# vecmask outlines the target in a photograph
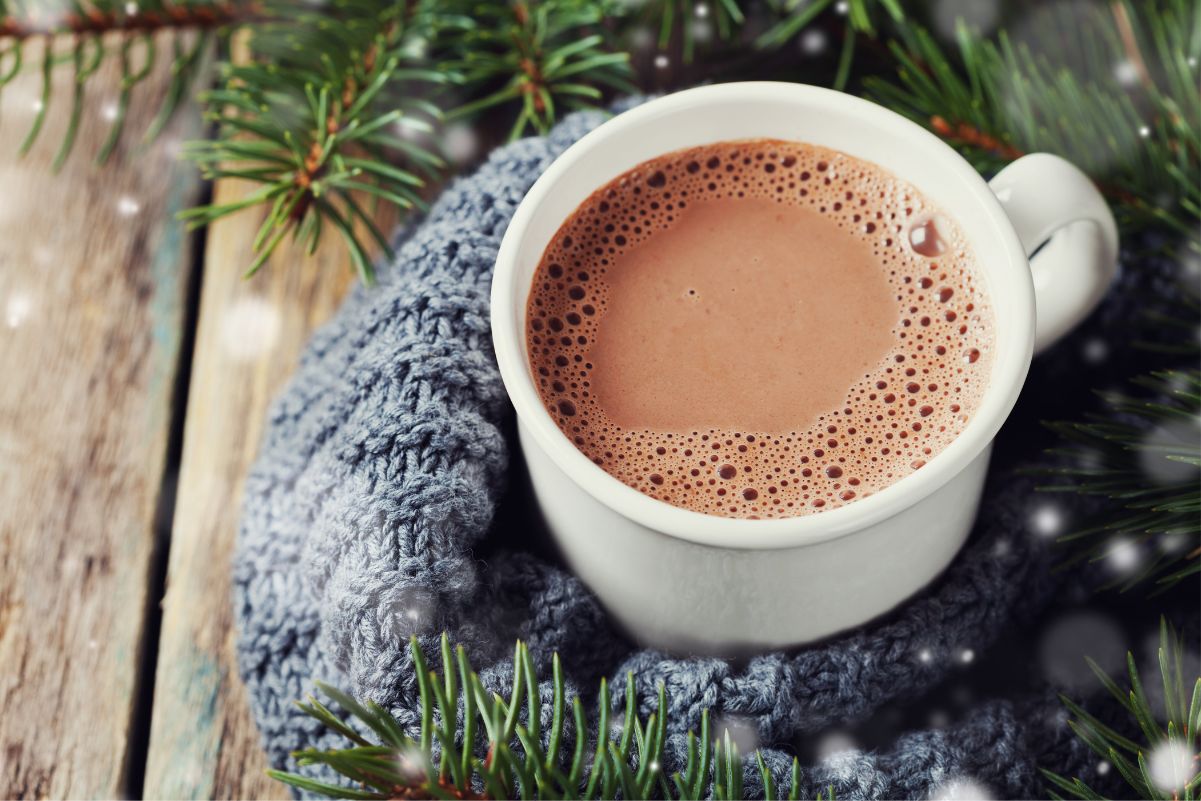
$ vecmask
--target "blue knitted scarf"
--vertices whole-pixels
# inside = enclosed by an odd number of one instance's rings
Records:
[[[515,448],[507,403],[491,349],[488,301],[493,264],[507,223],[529,186],[557,155],[604,118],[597,112],[570,116],[546,137],[521,140],[497,150],[476,173],[450,186],[419,226],[401,235],[396,260],[380,270],[379,286],[354,290],[336,317],[313,336],[295,376],[271,411],[261,452],[249,479],[235,565],[240,667],[272,765],[294,769],[290,751],[340,743],[293,707],[319,678],[389,708],[410,731],[418,724],[417,692],[407,644],[414,633],[429,652],[443,630],[465,645],[485,684],[502,693],[510,682],[512,641],[527,641],[541,675],[548,676],[552,652],[561,654],[570,690],[592,704],[599,677],[634,673],[643,715],[653,710],[657,684],[665,684],[670,717],[665,769],[678,769],[688,729],[698,727],[702,709],[753,730],[776,780],[783,779],[793,759],[783,748],[801,736],[865,720],[884,705],[919,697],[942,680],[966,648],[981,656],[1004,628],[1039,611],[1052,592],[1044,544],[1018,513],[1031,489],[1024,481],[992,481],[975,534],[953,565],[926,592],[883,619],[816,645],[734,663],[712,658],[682,658],[639,648],[616,631],[593,596],[571,573],[530,547],[518,513],[506,528],[492,524]],[[966,781],[1001,798],[1044,795],[1036,764],[1096,781],[1090,759],[1065,725],[1053,696],[1036,693],[1027,698],[986,701],[952,727],[911,731],[877,752],[849,750],[805,767],[803,794],[833,785],[838,798],[930,797]],[[760,792],[759,775],[748,763],[744,779],[749,794]]]

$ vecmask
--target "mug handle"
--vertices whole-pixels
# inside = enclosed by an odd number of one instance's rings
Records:
[[[1114,217],[1098,189],[1080,169],[1060,157],[1045,153],[1034,153],[1020,158],[1003,169],[989,184],[1004,209],[1029,257],[1036,298],[1035,353],[1043,351],[1085,318],[1099,302],[1117,273],[1118,235]]]

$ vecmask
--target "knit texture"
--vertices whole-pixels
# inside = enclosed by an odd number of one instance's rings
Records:
[[[354,290],[337,316],[314,336],[291,383],[273,406],[258,460],[248,478],[235,566],[239,664],[272,765],[295,769],[289,751],[339,743],[293,707],[319,678],[388,707],[411,730],[418,720],[417,692],[406,644],[413,633],[430,653],[443,629],[465,645],[485,684],[502,693],[509,681],[513,638],[523,638],[546,677],[553,651],[561,654],[570,691],[591,703],[599,677],[634,672],[642,712],[650,714],[659,682],[666,686],[671,726],[665,769],[678,767],[688,729],[698,727],[704,709],[718,718],[735,717],[755,729],[769,767],[783,780],[792,757],[774,747],[798,736],[865,719],[884,704],[919,697],[944,677],[962,647],[982,654],[1004,628],[1039,611],[1052,592],[1045,540],[1028,531],[1022,514],[1032,489],[1023,481],[991,482],[973,539],[949,569],[926,592],[883,619],[816,645],[734,663],[712,658],[681,658],[638,648],[619,634],[589,591],[560,565],[505,541],[491,525],[512,448],[508,406],[490,345],[488,289],[500,239],[517,205],[534,180],[562,150],[604,119],[598,112],[569,116],[546,137],[526,139],[501,148],[473,175],[452,184],[420,225],[402,236],[396,260],[380,269],[378,287]],[[880,753],[849,751],[805,769],[808,794],[832,783],[839,798],[930,797],[960,779],[982,784],[997,798],[1044,795],[1035,764],[1096,779],[1062,719],[1046,723],[1059,705],[1049,697],[986,702],[954,727],[909,733]],[[759,791],[758,773],[747,764],[747,792]]]

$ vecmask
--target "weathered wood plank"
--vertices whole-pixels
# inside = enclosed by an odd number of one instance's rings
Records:
[[[244,478],[257,449],[268,404],[292,372],[310,332],[331,314],[354,279],[341,242],[330,234],[315,258],[293,249],[281,249],[253,280],[240,277],[250,258],[252,240],[263,217],[255,211],[215,223],[208,235],[200,309],[163,618],[145,793],[148,798],[289,798],[286,788],[263,775],[266,764],[235,666],[230,567]],[[215,188],[218,202],[232,201],[249,191],[245,183],[224,181]]]
[[[39,102],[40,77],[34,66],[0,95],[0,797],[120,797],[138,790],[127,786],[130,736],[146,632],[147,594],[155,552],[165,533],[155,519],[162,491],[192,254],[191,241],[173,215],[195,201],[201,185],[193,170],[176,162],[179,140],[199,134],[199,115],[191,108],[150,148],[138,144],[169,79],[169,59],[162,59],[149,80],[135,90],[127,138],[106,167],[91,163],[107,133],[121,75],[112,57],[90,83],[79,141],[61,174],[52,175],[50,167],[68,121],[72,81],[70,70],[58,70],[46,124],[37,145],[23,160],[16,155]],[[28,49],[26,64],[40,62],[40,44]]]

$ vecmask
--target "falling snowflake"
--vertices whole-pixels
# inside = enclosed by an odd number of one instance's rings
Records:
[[[1139,72],[1136,64],[1128,59],[1123,59],[1116,64],[1113,71],[1115,80],[1121,85],[1127,87],[1131,87],[1138,83],[1139,79]]]
[[[396,750],[396,762],[399,774],[404,777],[412,784],[416,784],[424,780],[428,774],[425,756],[416,745]]]
[[[717,717],[715,730],[720,738],[728,732],[732,743],[744,754],[749,754],[759,748],[760,743],[758,729],[754,721],[745,717],[732,715]]]
[[[1096,612],[1080,611],[1062,615],[1050,623],[1040,635],[1038,650],[1039,665],[1046,680],[1056,686],[1075,691],[1084,691],[1097,687],[1097,680],[1084,658],[1086,653],[1106,672],[1112,674],[1119,670],[1124,663],[1128,645],[1123,631],[1113,620]]]
[[[1102,362],[1107,358],[1109,350],[1107,343],[1103,340],[1099,338],[1093,338],[1086,341],[1082,348],[1082,355],[1086,362],[1090,364],[1098,364]]]
[[[15,329],[22,325],[28,318],[32,312],[33,304],[32,296],[28,292],[18,291],[10,294],[5,303],[5,322],[8,328]]]
[[[403,640],[413,635],[427,633],[438,629],[441,624],[436,597],[428,591],[419,587],[402,587],[392,591],[388,603],[393,616],[395,636]]]
[[[821,762],[825,762],[838,755],[847,752],[859,751],[859,747],[851,736],[845,732],[835,731],[826,734],[819,740],[816,746],[816,757]]]
[[[1000,16],[999,0],[939,0],[932,6],[931,15],[935,28],[940,35],[950,40],[955,38],[958,27],[962,25],[976,35],[986,34],[996,26]]]
[[[137,200],[127,195],[118,198],[116,205],[118,214],[124,217],[131,217],[139,213],[141,206]]]
[[[220,342],[226,354],[234,361],[242,362],[253,361],[271,350],[277,342],[282,326],[281,314],[275,305],[261,297],[250,296],[236,299],[223,313],[219,326]]]
[[[1030,525],[1033,531],[1043,537],[1053,537],[1062,533],[1064,528],[1064,515],[1058,506],[1048,502],[1037,506],[1030,517]]]
[[[473,160],[478,154],[480,149],[478,136],[472,126],[466,123],[455,123],[446,127],[442,133],[442,148],[447,158],[457,165],[464,165]]]
[[[800,37],[800,45],[802,52],[807,55],[814,56],[818,55],[825,51],[827,47],[827,40],[825,35],[822,31],[815,29],[809,29]]]
[[[1197,773],[1194,764],[1196,757],[1185,743],[1173,738],[1165,740],[1153,747],[1147,760],[1147,773],[1156,787],[1166,793],[1174,793],[1182,789]]]
[[[936,801],[989,801],[995,797],[989,789],[981,783],[967,778],[954,778],[937,785],[930,797]]]
[[[1105,555],[1106,562],[1112,571],[1120,575],[1128,575],[1138,568],[1142,561],[1142,554],[1137,544],[1129,539],[1117,538],[1109,547]]]
[[[1201,296],[1201,242],[1191,242],[1186,239],[1177,249],[1178,255],[1177,259],[1178,263],[1179,279],[1185,290],[1193,297]]]
[[[1195,482],[1198,474],[1198,466],[1172,457],[1188,457],[1194,451],[1201,436],[1201,418],[1193,416],[1188,419],[1176,420],[1150,430],[1140,445],[1138,453],[1140,468],[1153,483],[1164,486]]]

